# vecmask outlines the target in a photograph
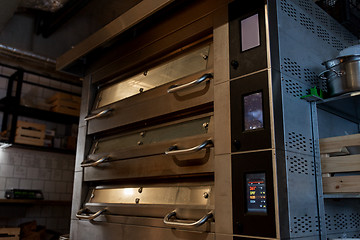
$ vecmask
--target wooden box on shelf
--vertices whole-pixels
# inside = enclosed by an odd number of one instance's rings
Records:
[[[50,111],[51,109],[51,111],[65,114],[75,116],[79,116],[80,108],[80,101],[81,101],[80,97],[64,93],[57,93],[51,97],[48,101],[51,105]]]
[[[323,191],[325,194],[344,193],[360,194],[360,174],[358,173],[360,170],[360,134],[355,134],[353,135],[347,135],[343,136],[320,139],[321,166],[323,177]]]
[[[46,125],[42,124],[35,123],[22,121],[17,121],[16,135],[15,138],[14,142],[16,143],[32,145],[39,146],[43,146],[44,144],[45,133]]]
[[[0,228],[0,230],[1,240],[19,240],[20,230],[20,228]]]

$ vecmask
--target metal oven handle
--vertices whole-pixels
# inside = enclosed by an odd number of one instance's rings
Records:
[[[81,163],[81,167],[95,167],[104,162],[110,159],[110,157],[109,156],[105,156],[95,161],[86,163]]]
[[[165,152],[166,155],[171,155],[186,154],[193,153],[201,150],[207,147],[213,146],[213,142],[210,138],[199,145],[196,146],[191,148],[178,150],[170,150]],[[174,148],[173,146],[172,148]]]
[[[206,73],[199,78],[195,80],[185,84],[179,85],[174,85],[169,87],[167,91],[168,93],[172,93],[185,89],[203,82],[204,81],[208,79],[210,79],[209,80],[213,78],[213,74],[211,73]]]
[[[170,221],[171,218],[176,218],[176,209],[165,216],[163,222],[167,225],[173,226],[190,227],[197,227],[202,225],[208,220],[213,217],[213,212],[211,211],[204,216],[200,219],[194,222],[189,222],[191,223],[186,222],[174,221]]]
[[[83,209],[81,209],[77,212],[76,217],[79,219],[92,220],[98,217],[107,210],[106,209],[106,208],[103,209],[98,211],[95,213],[91,215],[83,215],[83,213],[85,213],[89,210],[85,208]]]
[[[101,117],[105,116],[106,115],[112,111],[115,109],[113,109],[109,108],[111,109],[106,109],[98,113],[91,116],[88,116],[83,119],[86,121],[87,121]]]

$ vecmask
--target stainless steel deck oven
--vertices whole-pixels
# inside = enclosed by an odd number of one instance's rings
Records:
[[[317,104],[301,99],[312,86],[323,86],[315,74],[321,70],[321,63],[342,48],[352,44],[355,38],[319,8],[314,2],[305,0],[247,1],[209,0],[199,1],[143,0],[130,9],[58,59],[58,69],[83,76],[84,80],[76,163],[71,232],[70,239],[168,239],[236,240],[242,239],[324,239],[332,234],[327,217],[336,210],[337,205],[324,200],[322,192],[317,111]],[[350,235],[359,230],[354,228],[342,229],[335,233]],[[358,209],[348,206],[349,214],[359,214]]]

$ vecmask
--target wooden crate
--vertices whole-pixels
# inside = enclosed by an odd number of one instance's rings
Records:
[[[339,154],[337,155],[346,154],[350,154],[348,147],[359,146],[360,146],[360,134],[354,134],[352,135],[347,135],[343,136],[335,137],[320,139],[320,150],[321,154]]]
[[[63,100],[75,102],[79,104],[80,104],[81,100],[82,99],[78,96],[70,95],[72,94],[62,93],[59,92],[55,94],[50,98],[49,98],[47,102],[50,103],[54,102],[55,101],[60,99]]]
[[[19,240],[20,230],[20,228],[0,228],[0,240]]]
[[[323,176],[323,190],[325,194],[338,193],[360,193],[360,175],[355,172],[360,172],[360,155],[358,151],[360,151],[360,134],[356,134],[352,135],[348,135],[344,136],[321,139],[320,140],[321,164]]]
[[[74,96],[69,94],[61,93],[57,93],[49,99],[48,98],[48,102],[52,105],[51,106],[50,110],[54,112],[76,116],[79,116],[80,110],[80,97]]]
[[[59,105],[57,106],[52,106],[50,110],[54,112],[70,115],[75,116],[79,116],[80,112],[80,109],[75,109],[71,107]]]
[[[39,146],[43,146],[44,144],[45,132],[46,127],[44,124],[40,124],[22,121],[17,121],[17,126],[15,139],[15,143],[25,144]]]

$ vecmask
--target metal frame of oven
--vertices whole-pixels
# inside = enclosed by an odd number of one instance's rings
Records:
[[[335,201],[331,199],[324,199],[322,192],[319,145],[318,141],[319,137],[333,134],[323,127],[319,129],[318,122],[329,114],[317,108],[315,103],[310,103],[300,99],[307,89],[316,85],[321,88],[325,86],[317,78],[317,73],[322,71],[322,62],[333,57],[341,49],[355,43],[356,38],[327,15],[313,1],[300,0],[252,1],[248,3],[241,1],[221,1],[209,0],[199,4],[193,9],[202,9],[201,16],[197,18],[191,17],[191,10],[177,19],[192,19],[187,26],[180,28],[162,40],[154,41],[154,46],[172,41],[174,45],[195,40],[202,35],[212,33],[214,51],[213,108],[214,120],[214,139],[216,143],[214,150],[215,223],[210,227],[214,230],[182,231],[166,228],[156,219],[117,216],[119,223],[91,222],[77,220],[76,213],[84,203],[88,190],[92,183],[83,181],[83,170],[80,165],[89,150],[91,140],[87,135],[88,123],[83,120],[90,112],[95,96],[96,86],[101,79],[108,79],[117,71],[122,71],[135,67],[126,63],[116,70],[115,66],[123,59],[113,60],[105,67],[95,70],[97,66],[89,67],[88,74],[84,81],[75,172],[71,233],[72,239],[81,239],[81,233],[91,234],[96,239],[104,238],[109,239],[119,238],[129,240],[138,239],[197,239],[235,240],[240,239],[322,239],[341,236],[356,237],[360,228],[347,228],[340,223],[344,217],[349,223],[351,216],[359,214],[358,199],[343,199]],[[248,216],[242,213],[244,197],[241,192],[246,168],[266,173],[271,183],[269,198],[272,213],[267,218]],[[266,131],[246,135],[236,124],[241,121],[240,96],[260,89],[265,93]],[[252,55],[239,51],[236,29],[240,20],[257,13],[261,16],[261,47],[254,50]],[[331,115],[334,124],[342,124],[347,129],[354,129],[353,124],[344,119]],[[154,47],[144,48],[142,59],[153,56]],[[241,230],[242,223],[249,220],[254,222],[249,231]],[[246,142],[247,138],[260,144],[255,146]],[[98,62],[107,62],[106,56],[101,56]],[[148,221],[149,225],[141,225],[140,221]],[[268,224],[271,230],[264,230],[263,226]],[[235,68],[234,60],[238,62],[239,68]],[[160,55],[170,50],[164,48]],[[329,129],[334,126],[328,122]],[[101,228],[101,234],[95,228]],[[336,223],[337,227],[329,226]],[[260,222],[261,226],[254,226]],[[131,55],[130,60],[136,57]]]

